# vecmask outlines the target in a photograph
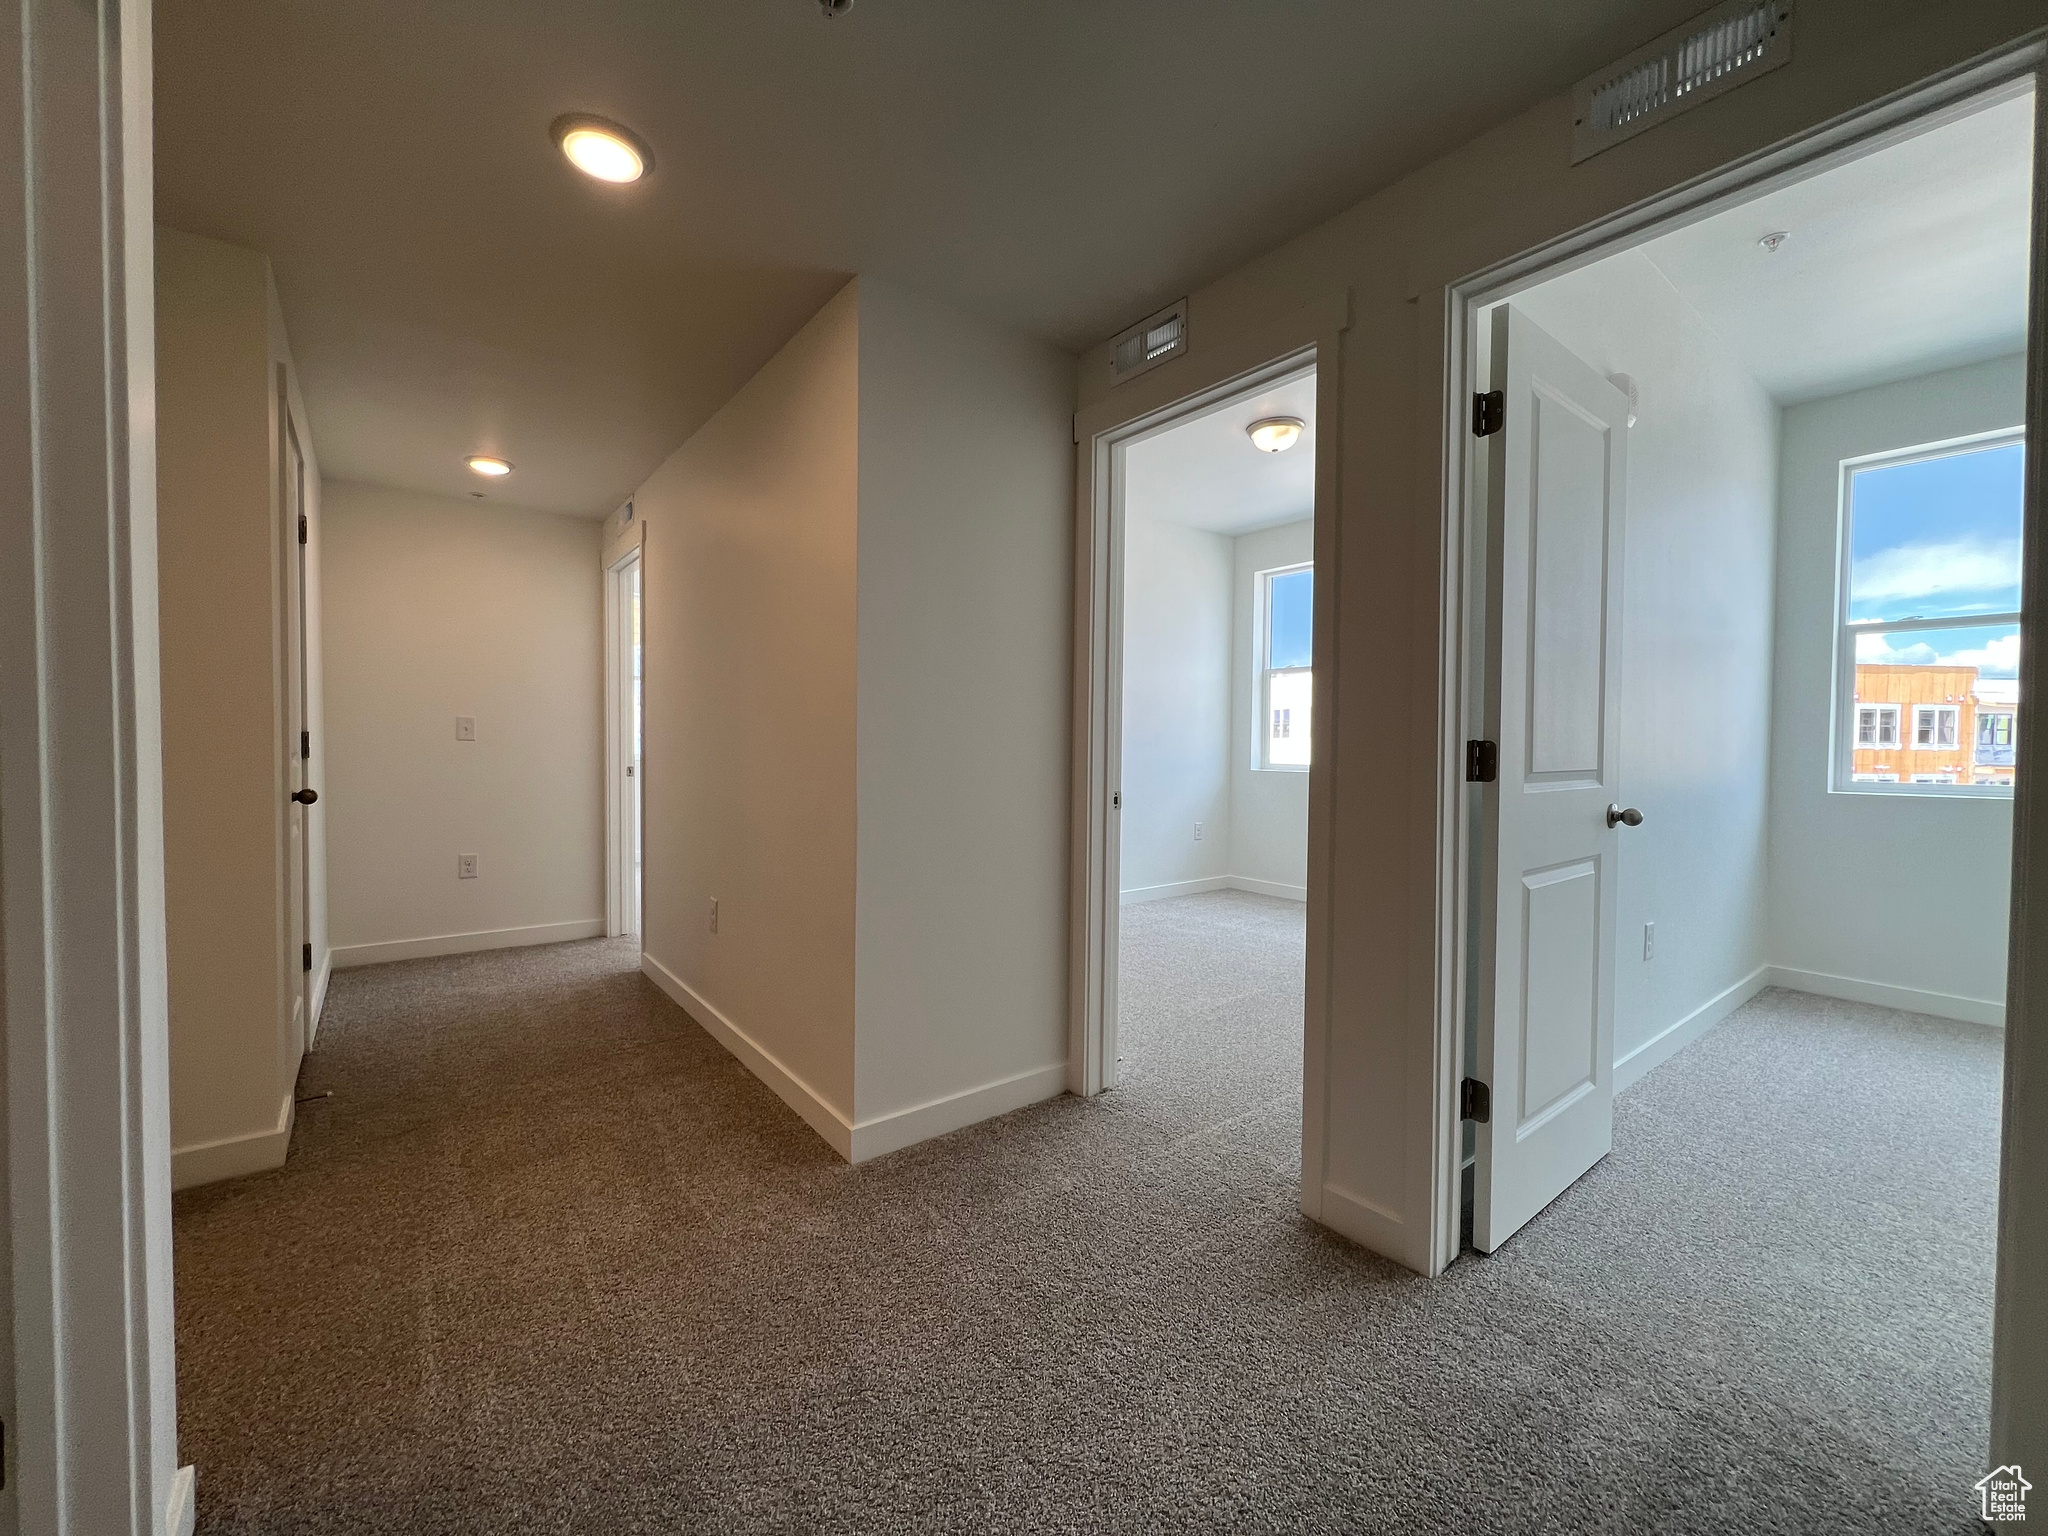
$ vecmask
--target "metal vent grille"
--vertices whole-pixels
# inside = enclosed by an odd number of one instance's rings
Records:
[[[1685,110],[1790,61],[1792,0],[1731,0],[1583,80],[1574,91],[1573,163],[1578,163]]]
[[[1183,299],[1169,308],[1150,317],[1115,337],[1112,343],[1111,369],[1115,382],[1121,382],[1185,352],[1187,348],[1187,300]]]

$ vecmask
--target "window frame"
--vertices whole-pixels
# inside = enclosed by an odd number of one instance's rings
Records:
[[[1275,668],[1270,665],[1270,634],[1271,584],[1274,578],[1314,569],[1313,559],[1254,571],[1254,704],[1256,724],[1252,743],[1252,771],[1307,774],[1309,763],[1278,763],[1271,761],[1272,680],[1281,674],[1313,673],[1313,657],[1309,666]],[[1310,756],[1313,757],[1313,716],[1310,720]]]
[[[1853,768],[1857,729],[1855,688],[1856,642],[1858,635],[1924,632],[2020,625],[2020,612],[1850,623],[1849,615],[1853,546],[1852,480],[1856,472],[1949,457],[2016,444],[2026,448],[2026,428],[2020,425],[1842,459],[1838,466],[1837,563],[1833,618],[1834,630],[1833,680],[1829,716],[1829,793],[2011,801],[2011,785],[1968,783],[1976,749],[1973,730],[1966,741],[1960,722],[1960,706],[1922,706],[1909,701],[1901,702],[1900,741],[1896,751],[1951,749],[1913,747],[1909,725],[1921,707],[1949,707],[1958,709],[1957,750],[1966,758],[1957,783],[1912,783],[1913,772],[1901,767],[1897,783],[1855,778]]]

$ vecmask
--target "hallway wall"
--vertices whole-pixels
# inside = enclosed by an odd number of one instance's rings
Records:
[[[325,486],[328,772],[320,791],[329,810],[331,921],[337,966],[593,936],[604,932],[600,522],[332,480]],[[460,854],[478,855],[477,877],[458,878]],[[474,720],[475,740],[456,739],[457,716]]]
[[[1071,577],[1071,384],[1066,356],[920,296],[863,279],[850,284],[634,495],[646,590],[645,971],[843,1155],[858,1161],[1064,1089],[1068,594]]]
[[[830,1140],[854,1119],[856,524],[858,497],[858,301],[850,283],[634,494],[635,519],[644,527],[644,947],[646,970]],[[718,930],[710,931],[709,903],[719,901]]]
[[[157,558],[163,735],[165,887],[174,1183],[180,1187],[277,1166],[286,1156],[292,1121],[292,1087],[302,1051],[302,965],[289,930],[289,818],[303,817],[311,866],[308,926],[316,977],[324,974],[327,939],[322,891],[325,807],[286,808],[287,743],[296,748],[297,721],[286,719],[284,625],[297,555],[278,496],[281,480],[278,369],[295,404],[297,384],[268,260],[259,252],[161,227],[157,233]],[[322,667],[318,630],[320,508],[314,443],[308,441],[308,717],[319,722]]]

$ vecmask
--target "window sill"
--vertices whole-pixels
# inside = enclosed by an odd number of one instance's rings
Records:
[[[1961,784],[1864,783],[1830,785],[1828,792],[1832,795],[1926,799],[1975,800],[2011,803],[2013,790],[2006,786],[1977,786]]]
[[[1309,765],[1281,764],[1261,764],[1255,766],[1252,771],[1259,772],[1289,774],[1306,774],[1309,770]]]

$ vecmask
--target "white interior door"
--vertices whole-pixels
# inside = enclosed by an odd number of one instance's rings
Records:
[[[1480,941],[1492,964],[1481,983],[1477,1057],[1471,1073],[1490,1088],[1489,1115],[1477,1127],[1473,1241],[1482,1252],[1495,1249],[1611,1150],[1617,849],[1626,828],[1609,820],[1618,792],[1626,399],[1615,386],[1507,305],[1493,315],[1491,387],[1500,392],[1504,424],[1485,440],[1486,479],[1501,595],[1489,703],[1499,759],[1491,840],[1489,936]]]

